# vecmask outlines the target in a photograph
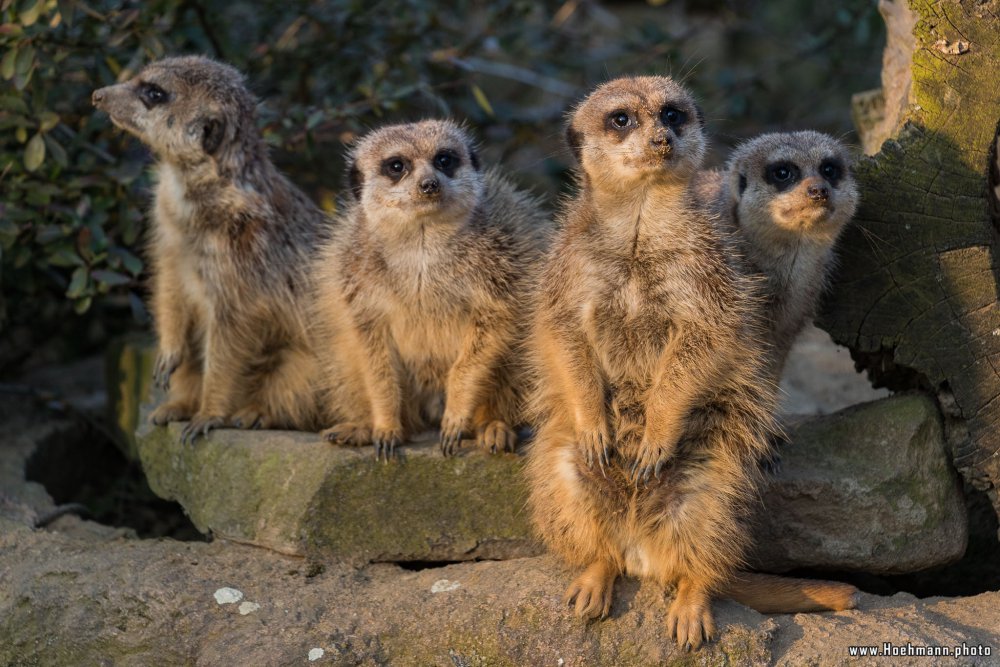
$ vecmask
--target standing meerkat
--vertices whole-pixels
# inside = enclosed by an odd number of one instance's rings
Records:
[[[846,147],[832,136],[812,131],[761,135],[739,146],[733,153],[724,172],[704,172],[699,175],[697,193],[702,204],[716,213],[724,231],[732,236],[750,271],[766,278],[765,294],[769,342],[772,346],[770,364],[773,380],[779,380],[790,349],[796,337],[814,316],[817,303],[827,283],[828,275],[835,262],[834,246],[840,234],[855,213],[859,197],[857,187],[850,169],[850,156]]]
[[[151,240],[152,305],[159,348],[154,374],[156,383],[169,389],[167,400],[150,415],[155,424],[189,419],[181,438],[188,443],[220,426],[317,429],[319,406],[313,389],[316,365],[307,333],[304,305],[310,294],[309,270],[311,253],[330,223],[325,215],[272,165],[256,124],[256,101],[246,87],[243,76],[231,67],[200,56],[167,58],[149,65],[134,79],[93,92],[93,105],[109,114],[114,124],[137,137],[155,152],[158,173]]]
[[[603,616],[610,610],[614,582],[620,574],[632,574],[677,589],[667,617],[667,631],[682,646],[697,647],[715,631],[709,603],[715,594],[733,597],[759,609],[787,611],[850,606],[855,588],[833,584],[811,588],[792,580],[736,572],[750,538],[746,520],[760,480],[759,461],[768,451],[777,389],[766,379],[766,347],[760,340],[756,285],[728,262],[721,233],[694,199],[690,181],[701,165],[705,144],[700,112],[689,92],[668,77],[640,77],[612,80],[589,95],[573,112],[566,135],[579,163],[580,191],[563,210],[561,227],[543,264],[529,344],[536,385],[532,402],[539,429],[527,457],[532,519],[545,542],[573,566],[586,568],[567,590],[566,599],[583,618]]]
[[[544,248],[548,223],[535,199],[518,190],[495,171],[482,171],[469,135],[451,121],[429,120],[417,123],[389,126],[367,134],[349,153],[349,179],[352,198],[343,214],[340,230],[321,252],[317,264],[317,334],[324,342],[319,351],[328,382],[328,411],[338,419],[322,435],[335,443],[376,446],[376,456],[390,458],[409,435],[440,423],[442,452],[453,454],[463,436],[474,434],[479,445],[493,451],[513,451],[521,418],[520,379],[514,350],[523,327],[522,305],[527,296],[532,270]]]

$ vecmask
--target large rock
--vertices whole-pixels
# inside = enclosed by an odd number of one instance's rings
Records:
[[[819,568],[889,574],[912,572],[959,560],[966,549],[968,524],[960,483],[947,458],[940,419],[935,405],[923,395],[906,395],[851,407],[826,417],[803,420],[792,428],[792,442],[781,450],[781,472],[763,496],[764,509],[757,537],[757,561],[763,569],[779,572],[805,566]]]
[[[403,461],[388,465],[374,462],[370,451],[330,446],[313,434],[219,430],[192,448],[179,443],[180,424],[164,428],[141,426],[136,442],[152,489],[165,498],[179,500],[201,531],[291,554],[358,563],[378,561],[456,561],[541,554],[524,511],[526,494],[519,455],[492,456],[473,451],[452,459],[442,459],[432,439],[403,448]],[[957,479],[949,467],[934,404],[921,396],[902,396],[853,407],[835,414],[806,420],[792,428],[792,443],[784,450],[782,470],[767,492],[761,521],[759,563],[762,569],[782,571],[794,568],[852,569],[878,573],[910,572],[957,559],[965,552],[967,519]]]

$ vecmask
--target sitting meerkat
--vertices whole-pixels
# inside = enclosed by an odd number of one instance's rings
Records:
[[[682,646],[697,647],[714,632],[710,603],[713,595],[729,596],[761,610],[798,611],[852,606],[856,589],[847,585],[801,581],[737,572],[750,537],[746,521],[761,479],[759,460],[769,452],[777,387],[768,381],[756,282],[735,269],[724,251],[726,242],[708,214],[697,206],[691,182],[702,163],[705,141],[700,110],[687,90],[665,76],[615,79],[594,91],[573,111],[566,134],[579,164],[579,192],[565,207],[550,252],[542,264],[528,345],[535,383],[532,405],[539,429],[527,456],[532,520],[546,543],[571,564],[586,569],[568,588],[565,599],[584,618],[608,615],[615,578],[628,573],[677,589],[667,617],[667,631]]]
[[[453,455],[463,436],[474,434],[479,445],[493,451],[512,451],[516,443],[515,426],[522,422],[519,373],[515,352],[523,327],[522,305],[528,293],[533,268],[544,249],[548,223],[535,199],[517,190],[495,170],[482,171],[469,135],[451,121],[429,120],[423,122],[383,127],[364,136],[350,152],[348,176],[353,199],[344,211],[338,233],[321,251],[317,264],[317,333],[324,342],[319,348],[328,387],[328,409],[337,422],[322,433],[326,439],[341,444],[375,445],[377,457],[391,458],[402,441],[415,432],[440,424],[442,453]]]
[[[846,147],[832,136],[812,131],[764,134],[740,145],[732,154],[724,172],[702,172],[696,191],[702,204],[716,213],[724,231],[732,236],[750,271],[766,278],[765,293],[769,342],[772,346],[770,364],[773,380],[779,380],[790,349],[796,337],[811,319],[835,261],[834,246],[840,234],[855,213],[860,195],[850,169],[850,157]]]
[[[255,100],[236,69],[200,56],[168,58],[151,64],[132,80],[93,92],[93,105],[108,113],[114,124],[140,139],[155,153],[158,173],[151,240],[152,304],[159,349],[154,374],[156,383],[169,389],[167,400],[150,415],[155,424],[190,419],[181,438],[189,443],[219,426],[318,429],[319,403],[314,389],[316,364],[309,339],[304,308],[310,294],[309,265],[311,255],[331,221],[273,166],[256,124]]]

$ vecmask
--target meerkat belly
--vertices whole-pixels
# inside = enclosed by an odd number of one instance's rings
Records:
[[[391,336],[402,364],[413,378],[423,385],[443,390],[448,372],[460,353],[463,342],[468,333],[469,324],[454,315],[426,313],[409,308],[401,308],[395,312],[390,325]]]
[[[654,288],[636,279],[626,279],[617,283],[611,283],[587,309],[589,317],[588,328],[599,359],[610,377],[639,381],[649,378],[657,360],[668,341],[671,323],[668,310],[664,308]]]

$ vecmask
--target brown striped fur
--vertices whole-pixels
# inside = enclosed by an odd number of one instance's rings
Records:
[[[418,123],[384,127],[365,136],[350,153],[350,178],[355,198],[346,204],[340,233],[323,249],[317,264],[317,334],[325,341],[320,351],[327,385],[327,404],[335,422],[323,434],[330,441],[355,445],[376,444],[376,455],[392,456],[397,445],[419,430],[441,425],[443,452],[453,454],[462,437],[475,437],[479,446],[494,451],[512,451],[516,443],[515,427],[523,422],[520,372],[514,350],[524,331],[522,307],[531,283],[530,275],[544,247],[549,225],[536,200],[517,190],[495,170],[482,171],[468,133],[449,121],[429,120]],[[431,197],[421,192],[422,183],[436,181],[439,189]],[[444,152],[452,157],[451,169],[441,169],[435,162]],[[386,167],[398,158],[406,173],[393,176]]]
[[[150,65],[132,80],[94,92],[94,104],[109,114],[113,122],[146,143],[156,155],[158,178],[149,251],[152,277],[152,308],[160,347],[155,372],[157,382],[169,388],[168,399],[151,414],[154,423],[191,419],[183,435],[190,441],[218,426],[315,429],[319,426],[315,359],[307,333],[305,306],[310,294],[309,269],[312,252],[331,222],[308,198],[274,168],[256,125],[255,101],[237,70],[206,58],[193,56],[164,59]]]
[[[535,298],[529,356],[535,379],[532,407],[539,429],[529,452],[530,505],[534,523],[546,543],[569,563],[584,570],[565,593],[579,615],[589,618],[608,614],[616,576],[629,573],[677,589],[668,614],[668,632],[680,645],[696,647],[714,632],[710,603],[712,596],[741,588],[736,575],[750,537],[746,522],[760,483],[759,460],[769,453],[776,389],[767,378],[757,282],[735,269],[715,222],[696,204],[690,183],[701,164],[705,141],[699,111],[688,91],[663,76],[612,80],[588,96],[572,114],[567,135],[579,161],[580,192],[566,204]],[[611,125],[620,112],[630,117],[624,130]],[[681,122],[670,122],[667,107],[683,113]]]

